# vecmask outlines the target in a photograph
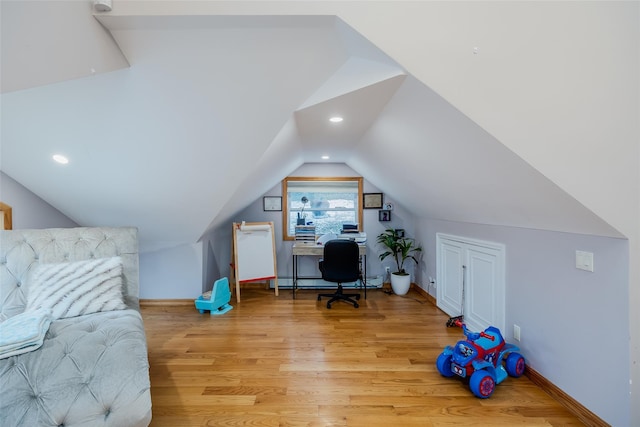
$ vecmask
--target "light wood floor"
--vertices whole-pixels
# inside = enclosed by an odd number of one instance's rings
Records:
[[[444,326],[448,317],[419,294],[412,291],[405,297],[386,294],[380,290],[368,292],[368,299],[357,309],[339,302],[329,310],[324,302],[316,302],[317,291],[303,290],[294,301],[289,290],[281,290],[279,298],[270,291],[253,287],[242,290],[242,302],[238,304],[232,299],[233,310],[221,316],[200,315],[194,306],[170,307],[145,306],[142,310],[148,337],[153,415],[152,426],[361,426],[365,427],[450,426],[582,426],[580,421],[527,378],[507,378],[488,400],[476,399],[462,380],[442,377],[436,370],[435,361],[442,349],[464,337],[459,329]]]

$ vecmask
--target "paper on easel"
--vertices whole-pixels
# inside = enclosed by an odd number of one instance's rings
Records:
[[[240,230],[244,232],[259,231],[267,231],[271,230],[271,226],[269,224],[251,225],[246,225],[245,221],[243,221],[240,227]]]

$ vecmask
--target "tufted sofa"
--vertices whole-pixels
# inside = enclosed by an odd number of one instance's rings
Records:
[[[128,228],[80,228],[0,231],[0,322],[24,312],[27,301],[28,274],[40,263],[49,264],[119,256],[122,260],[123,298],[128,308],[54,320],[50,325],[41,347],[33,351],[0,360],[0,427],[23,426],[147,426],[151,419],[151,403],[146,339],[141,316],[138,310],[138,274],[137,229]]]

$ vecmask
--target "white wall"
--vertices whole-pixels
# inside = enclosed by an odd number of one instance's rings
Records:
[[[233,216],[229,223],[220,227],[203,237],[206,252],[204,256],[206,261],[205,272],[207,285],[210,289],[215,279],[229,274],[231,238],[231,222],[274,221],[276,244],[277,269],[279,277],[292,277],[292,249],[293,241],[282,241],[282,212],[264,212],[262,196],[249,206]],[[383,268],[378,258],[379,254],[382,250],[375,243],[376,236],[387,228],[404,228],[408,236],[415,237],[414,216],[394,200],[392,195],[384,194],[384,201],[393,203],[392,220],[388,222],[378,222],[378,209],[364,209],[363,214],[363,229],[367,234],[367,275],[371,277],[383,274]],[[360,176],[357,172],[343,164],[327,163],[310,163],[302,166],[288,175],[291,176],[308,176],[331,177],[342,176],[347,177]],[[312,257],[300,257],[299,262],[299,269],[300,275],[313,276],[318,274],[317,260]],[[282,188],[279,183],[263,195],[282,196]],[[365,179],[363,185],[364,192],[378,192],[380,191]],[[409,263],[407,270],[413,271],[414,266]]]
[[[77,223],[59,211],[39,197],[3,172],[0,171],[0,200],[12,207],[12,229],[25,229],[61,228],[78,227]]]
[[[506,331],[502,331],[508,341],[513,341],[513,323],[521,326],[522,338],[518,344],[529,365],[604,420],[614,426],[631,426],[629,415],[629,315],[627,302],[628,294],[628,240],[622,239],[509,227],[493,226],[423,219],[418,221],[420,239],[426,242],[424,277],[436,277],[436,233],[440,232],[506,244]],[[575,269],[575,250],[594,252],[594,273]],[[426,290],[427,279],[422,279],[422,285]]]
[[[195,243],[153,252],[141,253],[139,261],[140,269],[140,298],[150,299],[197,298],[201,293],[203,286],[203,252],[202,243]],[[4,173],[0,171],[0,200],[12,207],[13,229],[23,229],[64,228],[81,226],[72,220]]]
[[[203,243],[198,243],[184,245],[152,252],[141,253],[139,257],[140,279],[140,299],[195,299],[201,295],[203,287]]]

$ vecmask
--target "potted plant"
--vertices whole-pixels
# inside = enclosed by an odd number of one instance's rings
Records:
[[[377,243],[381,244],[387,249],[379,255],[381,261],[390,256],[394,258],[397,270],[391,273],[391,284],[394,294],[403,295],[409,291],[411,275],[405,271],[404,266],[405,261],[411,259],[418,265],[417,253],[422,251],[421,247],[417,245],[414,239],[406,237],[395,229],[387,229],[377,237]]]

